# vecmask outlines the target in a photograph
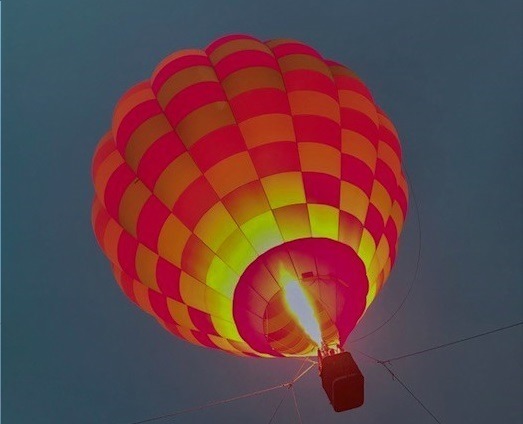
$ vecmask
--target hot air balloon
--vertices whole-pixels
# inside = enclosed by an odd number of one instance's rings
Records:
[[[335,382],[360,372],[343,351],[344,342],[386,282],[398,252],[398,240],[407,211],[408,195],[397,132],[386,114],[376,105],[369,90],[353,71],[331,60],[324,59],[316,50],[296,40],[278,39],[264,42],[247,35],[229,35],[213,42],[204,50],[181,50],[163,59],[150,78],[129,89],[115,107],[111,129],[100,141],[93,158],[92,173],[96,192],[92,209],[92,223],[98,242],[111,264],[116,281],[127,296],[173,334],[197,345],[252,357],[294,357],[320,354],[324,386],[336,410]],[[338,362],[336,375],[327,377],[326,368],[331,361]]]

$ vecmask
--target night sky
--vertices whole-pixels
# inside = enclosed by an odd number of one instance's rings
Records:
[[[93,193],[89,166],[96,143],[109,127],[113,107],[126,88],[150,75],[156,64],[175,49],[205,46],[220,35],[244,32],[262,39],[282,37],[297,38],[356,71],[371,88],[376,100],[394,121],[402,139],[405,165],[419,204],[422,233],[421,262],[417,281],[407,303],[392,322],[371,337],[354,344],[354,348],[380,358],[396,356],[521,321],[523,314],[523,124],[522,84],[523,66],[523,9],[521,1],[334,0],[312,1],[127,1],[16,0],[3,5],[2,280],[2,417],[4,423],[127,423],[276,385],[290,378],[300,366],[300,361],[241,358],[194,346],[172,336],[126,298],[113,280],[109,264],[97,245],[91,229],[90,210]],[[520,327],[393,363],[393,370],[443,423],[523,423],[523,334]],[[304,423],[432,423],[432,419],[383,368],[354,353],[366,378],[366,401],[364,407],[342,414],[333,413],[315,371],[311,371],[295,388]],[[418,226],[413,199],[401,242],[398,262],[386,286],[352,335],[354,340],[383,322],[401,301],[414,275],[418,249]],[[183,416],[172,422],[193,423],[267,423],[285,390]],[[273,423],[297,422],[291,396],[287,396]]]

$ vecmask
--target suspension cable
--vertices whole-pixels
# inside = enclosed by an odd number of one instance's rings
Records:
[[[302,421],[300,412],[297,401],[295,390],[293,384],[292,386],[291,384],[290,389],[292,392],[295,408],[297,415],[299,424],[302,424]]]
[[[288,394],[288,391],[286,391],[282,397],[276,408],[273,413],[268,423],[269,424],[271,424],[277,413],[284,401]]]
[[[441,422],[424,404],[406,385],[402,380],[398,378],[397,374],[394,373],[386,363],[380,363],[391,375],[395,381],[397,381],[410,395],[413,399],[415,399],[420,406],[439,424],[443,424]]]
[[[429,348],[398,356],[382,360],[377,359],[363,352],[356,350],[355,351],[381,364],[386,363],[391,363],[391,362],[422,354],[436,350],[452,346],[474,339],[482,337],[523,325],[523,321],[521,321],[516,323],[509,325],[497,328],[496,329],[474,335],[450,342],[434,346]]]
[[[270,419],[268,424],[271,424],[276,415],[278,411],[288,394],[288,390],[287,392],[285,392],[277,406]],[[291,381],[295,381],[296,378],[298,378],[303,368],[306,364],[308,362],[315,362],[308,358],[304,358],[300,367]],[[292,388],[291,384],[289,387],[288,385],[288,389]]]
[[[283,388],[289,388],[309,372],[317,363],[313,361],[309,362],[313,362],[310,366],[293,378],[291,381],[249,393],[222,400],[215,401],[198,406],[162,415],[139,421],[134,422],[131,424],[142,424],[176,417],[180,415],[186,414],[206,409],[220,405],[256,396],[272,391]]]
[[[403,355],[383,360],[380,360],[366,353],[356,349],[352,349],[375,363],[384,367],[392,376],[422,407],[437,423],[442,424],[438,419],[406,385],[392,370],[390,366],[392,362],[414,356],[423,354],[432,351],[452,346],[474,339],[486,336],[495,333],[503,331],[523,325],[523,321],[521,321],[516,323],[498,328],[454,341],[442,344],[429,348]]]

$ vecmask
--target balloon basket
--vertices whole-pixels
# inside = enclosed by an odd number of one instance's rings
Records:
[[[319,356],[320,376],[322,381],[322,385],[335,411],[340,412],[356,408],[364,404],[364,379],[363,375],[349,352],[339,351],[335,353],[331,349],[324,352],[320,351]]]

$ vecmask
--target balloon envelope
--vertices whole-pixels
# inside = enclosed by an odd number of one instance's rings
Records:
[[[92,171],[96,193],[92,209],[92,224],[99,243],[112,265],[115,278],[127,296],[172,333],[192,343],[236,354],[273,357],[315,354],[319,342],[342,345],[386,281],[395,260],[399,237],[407,210],[407,184],[402,170],[400,144],[394,126],[374,101],[367,87],[352,71],[337,63],[323,58],[316,50],[295,40],[281,39],[263,42],[244,34],[220,38],[203,50],[181,50],[162,60],[150,78],[127,91],[115,108],[111,130],[100,141],[93,159]],[[293,305],[292,286],[302,291],[306,306]]]

